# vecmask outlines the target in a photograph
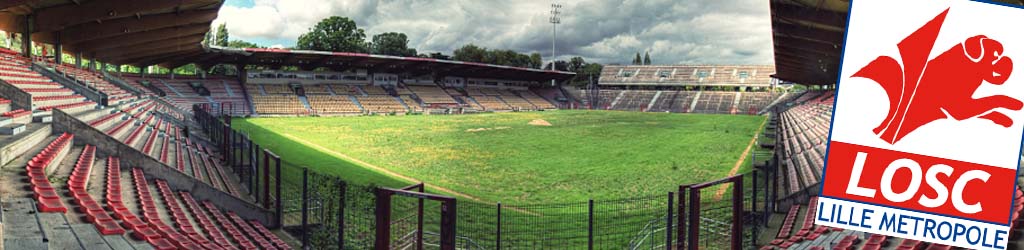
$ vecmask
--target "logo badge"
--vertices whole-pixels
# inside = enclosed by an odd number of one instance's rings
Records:
[[[821,194],[818,200],[816,224],[863,231],[974,249],[1005,249],[1009,236],[1012,219],[1024,204],[1016,184],[1024,126],[1024,79],[1020,73],[1014,74],[1013,58],[1024,58],[1024,36],[1005,22],[1024,21],[1024,9],[986,2],[962,0],[940,1],[921,0],[903,1],[878,1],[860,0],[852,3]]]

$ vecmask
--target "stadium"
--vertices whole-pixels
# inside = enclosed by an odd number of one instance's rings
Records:
[[[723,249],[953,249],[949,246],[813,225],[850,0],[768,0],[773,64],[653,64],[637,55],[633,65],[603,64],[597,71],[561,60],[542,68],[541,59],[510,50],[505,60],[414,53],[383,49],[304,48],[304,39],[315,47],[328,38],[303,35],[295,48],[270,48],[215,41],[219,30],[212,27],[226,3],[220,0],[128,1],[106,0],[18,0],[0,2],[0,84],[0,249]],[[1016,250],[1024,240],[1016,230],[1009,235],[1009,247]],[[551,23],[558,24],[559,5],[552,5]],[[1017,198],[1014,222],[1024,204]]]

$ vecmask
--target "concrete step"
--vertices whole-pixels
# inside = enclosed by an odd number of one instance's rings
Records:
[[[26,124],[25,132],[20,133],[16,135],[0,135],[0,162],[0,166],[7,164],[19,156],[23,155],[31,148],[36,145],[41,143],[43,139],[47,138],[50,134],[52,130],[49,124],[33,123]]]
[[[48,236],[43,234],[43,230],[37,215],[32,198],[4,198],[0,203],[0,207],[3,207],[2,219],[4,223],[2,224],[4,233],[3,244],[3,249],[46,249],[47,246]]]

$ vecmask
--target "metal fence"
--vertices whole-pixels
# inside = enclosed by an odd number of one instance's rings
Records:
[[[671,192],[626,198],[553,204],[482,203],[470,200],[453,200],[453,205],[424,198],[432,195],[424,192],[422,184],[406,193],[389,199],[387,218],[381,219],[381,190],[404,190],[369,186],[352,185],[344,181],[344,176],[325,174],[291,164],[282,164],[281,157],[251,141],[247,135],[231,128],[229,119],[218,118],[196,105],[194,111],[201,128],[226,153],[223,160],[237,174],[245,188],[258,204],[274,211],[280,226],[301,241],[304,247],[315,249],[380,249],[381,242],[387,242],[390,249],[754,249],[754,243],[772,208],[774,198],[769,195],[776,176],[770,171],[762,170],[704,183],[686,184]],[[446,222],[442,212],[458,203],[453,221]],[[454,234],[443,233],[444,226],[454,224]],[[385,236],[379,236],[381,225],[386,225],[389,230]],[[454,235],[454,246],[443,239]]]

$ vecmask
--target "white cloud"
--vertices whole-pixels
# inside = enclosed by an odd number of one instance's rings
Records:
[[[772,54],[770,19],[767,2],[756,0],[562,0],[562,24],[558,26],[558,59],[581,56],[588,60],[606,63],[628,63],[636,52],[650,51],[655,62],[664,64],[689,63],[771,64],[773,59]],[[224,6],[216,23],[226,22],[233,38],[248,40],[270,40],[274,43],[294,41],[320,20],[333,15],[349,17],[365,30],[368,40],[375,34],[387,32],[401,32],[408,35],[411,46],[422,52],[440,52],[449,54],[456,48],[469,43],[496,49],[512,49],[523,53],[540,52],[548,60],[551,43],[551,25],[548,21],[550,2],[541,0],[513,1],[491,0],[395,0],[387,1],[365,0],[256,0],[253,7]]]

